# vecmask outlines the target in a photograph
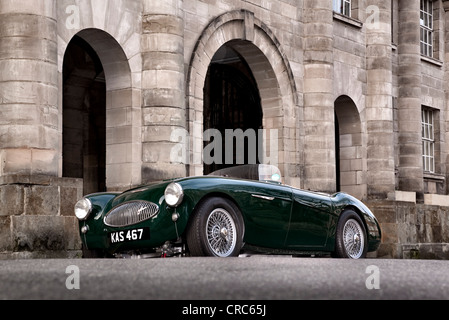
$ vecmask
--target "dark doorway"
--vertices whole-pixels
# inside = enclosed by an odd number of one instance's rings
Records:
[[[63,72],[63,177],[82,178],[84,182],[84,194],[106,190],[106,87],[103,67],[98,56],[89,44],[80,37],[75,36],[69,44],[64,57]]]
[[[244,159],[244,164],[250,163],[250,159],[255,159],[258,163],[258,156],[250,155],[248,150],[255,150],[258,152],[262,141],[259,141],[258,130],[262,128],[262,122],[263,116],[259,91],[255,80],[249,67],[243,58],[229,45],[225,45],[219,49],[213,58],[209,68],[204,90],[204,130],[215,129],[220,132],[222,138],[221,145],[223,150],[214,150],[215,152],[221,151],[222,159],[211,164],[204,164],[204,173],[207,174],[216,170],[237,165],[237,154],[241,152]],[[225,160],[225,153],[230,151],[226,146],[226,130],[235,130],[240,129],[246,133],[249,128],[255,134],[253,139],[246,137],[245,142],[244,150],[236,150],[238,144],[234,142],[232,152],[232,164]],[[248,144],[255,144],[255,148],[249,148]],[[212,142],[205,141],[205,146]]]
[[[340,171],[341,166],[341,162],[340,147],[341,149],[340,142],[340,125],[338,121],[338,116],[336,112],[335,113],[335,137],[336,165],[336,191],[339,192],[341,191],[341,169]]]

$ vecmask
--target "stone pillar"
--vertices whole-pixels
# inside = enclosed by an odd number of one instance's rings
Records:
[[[58,92],[56,5],[54,0],[44,0],[30,1],[0,0],[0,108],[1,112],[0,125],[0,176],[13,175],[44,175],[57,176],[59,172]]]
[[[334,100],[333,89],[333,10],[332,1],[304,1],[304,81],[304,174],[303,178],[304,188],[308,189],[332,192],[336,190],[335,130]]]
[[[172,150],[180,145],[179,136],[173,132],[186,130],[184,54],[184,16],[182,0],[143,0],[143,11],[142,60],[143,65],[142,80],[143,112],[143,157],[142,178],[143,182],[182,176],[186,176],[186,164],[181,162],[178,157],[173,157]]]
[[[421,75],[420,32],[420,0],[399,0],[399,34],[398,53],[399,57],[398,78],[398,136],[399,152],[398,175],[398,186],[400,191],[409,191],[417,193],[417,200],[422,200],[424,187],[423,176],[422,153],[421,120]]]
[[[394,136],[392,76],[391,21],[391,0],[367,0],[366,7],[372,6],[374,12],[367,12],[367,21],[365,25],[367,50],[366,51],[367,84],[366,105],[367,149],[367,171],[368,199],[385,199],[394,194],[395,188]]]
[[[76,255],[80,247],[77,221],[73,213],[73,205],[82,195],[82,180],[59,178],[60,140],[58,100],[57,34],[56,0],[0,0],[0,204],[0,258],[23,257],[63,257]]]

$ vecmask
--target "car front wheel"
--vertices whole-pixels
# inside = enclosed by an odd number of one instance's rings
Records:
[[[242,217],[239,210],[233,202],[223,198],[214,197],[207,199],[200,204],[191,219],[187,232],[187,245],[192,256],[204,256],[227,257],[238,256],[243,243],[244,225]]]
[[[362,221],[358,214],[352,210],[346,210],[341,215],[337,226],[336,237],[336,243],[335,256],[341,258],[360,259],[366,257],[367,249],[367,238],[365,229]]]

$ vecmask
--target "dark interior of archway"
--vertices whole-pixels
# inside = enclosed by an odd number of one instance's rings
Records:
[[[337,112],[335,112],[335,146],[336,156],[335,154],[336,162],[336,186],[337,190],[335,191],[340,192],[341,190],[341,169],[340,171],[341,166],[341,162],[340,153],[341,153],[340,146],[340,124],[339,124]]]
[[[221,133],[222,141],[222,163],[204,164],[204,174],[208,174],[216,170],[234,166],[238,164],[236,158],[237,152],[244,152],[244,164],[249,164],[249,153],[248,143],[255,143],[257,152],[261,146],[262,141],[259,141],[258,130],[262,128],[262,122],[263,116],[259,91],[255,80],[249,67],[243,58],[235,51],[230,46],[224,45],[214,56],[209,67],[204,89],[204,130],[215,129]],[[227,151],[225,140],[225,130],[242,129],[244,133],[249,129],[255,130],[256,136],[256,141],[251,141],[245,138],[245,145],[244,150],[236,150],[237,142],[233,143],[233,163],[226,163],[225,158],[225,148]],[[205,141],[205,146],[212,142],[210,141]]]
[[[83,178],[84,184],[84,193],[88,193],[106,190],[106,87],[103,67],[98,56],[89,44],[80,37],[75,36],[69,44],[64,58],[63,71],[63,177]]]

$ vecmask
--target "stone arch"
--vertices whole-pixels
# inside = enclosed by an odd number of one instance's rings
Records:
[[[109,33],[100,29],[92,28],[86,28],[76,33],[76,36],[82,39],[91,46],[96,53],[103,67],[106,85],[106,131],[105,135],[106,153],[106,185],[108,190],[121,190],[137,185],[141,182],[140,164],[141,160],[141,144],[140,140],[141,118],[140,100],[136,99],[136,90],[133,86],[131,66],[128,58],[123,48],[117,40]]]
[[[363,156],[363,140],[362,125],[359,112],[355,103],[349,96],[343,95],[335,99],[336,131],[337,186],[339,190],[347,192],[361,199],[365,198],[367,194],[367,187],[365,179],[366,169],[366,160]]]
[[[287,153],[296,151],[285,143],[285,128],[296,128],[296,118],[295,107],[298,103],[296,86],[289,62],[282,50],[279,42],[269,28],[251,12],[244,10],[239,10],[226,13],[213,20],[202,33],[195,46],[190,63],[187,77],[188,119],[188,125],[192,137],[190,171],[191,175],[202,174],[202,143],[194,143],[202,140],[204,94],[203,90],[209,66],[214,55],[224,44],[230,44],[239,55],[243,57],[251,70],[259,89],[263,113],[263,127],[268,130],[277,129],[278,136],[279,164],[281,170],[289,170],[285,165],[294,164],[295,160],[287,160]]]

